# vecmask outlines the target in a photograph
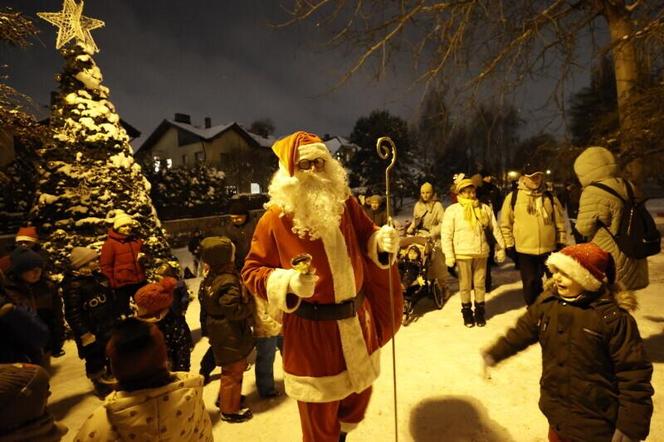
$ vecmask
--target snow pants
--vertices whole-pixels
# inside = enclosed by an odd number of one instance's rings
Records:
[[[474,258],[470,259],[457,259],[460,298],[462,303],[471,303],[471,289],[474,289],[474,298],[475,302],[484,302],[485,298],[485,279],[487,264],[487,258]]]
[[[549,276],[551,276],[545,263],[550,253],[545,253],[541,255],[534,255],[519,253],[518,251],[520,273],[523,285],[523,292],[524,300],[527,306],[531,305],[543,291],[543,277],[545,273]]]
[[[303,442],[339,442],[340,432],[348,432],[361,422],[364,417],[371,395],[371,386],[359,393],[354,393],[339,401],[320,403],[314,403],[298,401],[298,406],[303,436]]]
[[[244,372],[248,366],[246,357],[238,361],[221,366],[220,391],[219,390],[220,399],[220,408],[222,413],[231,414],[237,413],[241,408],[241,396],[243,377]]]

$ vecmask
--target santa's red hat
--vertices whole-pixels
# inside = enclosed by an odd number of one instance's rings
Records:
[[[300,158],[305,156],[301,148],[307,146],[303,151],[309,151],[313,154],[317,152],[321,154],[330,153],[319,136],[303,131],[298,131],[277,141],[273,144],[272,149],[279,159],[281,166],[288,172],[289,176],[293,176],[295,171],[295,166]],[[317,155],[306,155],[314,159]]]
[[[560,270],[587,290],[593,292],[597,291],[605,284],[613,284],[615,281],[615,264],[611,255],[593,243],[585,243],[564,247],[560,252],[552,253],[547,260],[546,264],[551,271]]]
[[[24,241],[27,242],[39,242],[39,237],[35,226],[28,226],[26,227],[20,227],[17,232],[15,239],[16,242]]]

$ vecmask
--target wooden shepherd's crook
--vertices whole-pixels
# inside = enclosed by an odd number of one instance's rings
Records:
[[[381,159],[386,160],[391,157],[389,165],[385,168],[385,182],[386,212],[388,225],[393,226],[391,210],[390,173],[396,162],[397,153],[395,144],[390,137],[384,136],[377,139],[376,146],[377,154]],[[391,342],[392,350],[393,384],[394,429],[395,435],[395,442],[398,442],[398,426],[397,403],[396,357],[395,335],[396,326],[394,322],[394,304],[392,301],[393,294],[392,277],[391,273],[392,271],[391,265],[388,270],[388,283],[392,329],[393,334]],[[389,144],[389,149],[384,145]],[[390,264],[392,259],[390,258]]]

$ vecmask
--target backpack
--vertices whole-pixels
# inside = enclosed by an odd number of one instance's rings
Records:
[[[592,183],[590,185],[601,189],[613,195],[622,201],[623,207],[620,221],[617,233],[614,235],[607,226],[600,222],[600,224],[611,236],[621,252],[630,258],[638,259],[642,259],[659,253],[661,249],[661,236],[651,215],[647,210],[645,206],[645,200],[641,201],[636,201],[631,184],[625,180],[628,197],[627,199],[623,198],[620,194],[610,187],[601,183]]]

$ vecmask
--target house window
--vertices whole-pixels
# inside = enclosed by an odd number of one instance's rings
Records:
[[[187,154],[183,154],[182,157],[182,164],[183,166],[187,166]]]
[[[178,129],[177,132],[178,146],[190,145],[193,144],[198,143],[202,140],[198,136],[188,131],[182,129]]]
[[[237,194],[237,187],[234,185],[229,185],[225,186],[226,195],[231,196]]]
[[[166,159],[166,168],[171,169],[173,165],[173,162],[171,158],[167,158],[169,159]]]
[[[204,162],[205,161],[204,152],[202,151],[194,153],[195,161],[198,163]]]
[[[153,156],[153,162],[154,173],[159,172],[161,164],[160,161],[160,157],[158,156]]]
[[[260,184],[256,183],[251,183],[250,186],[250,193],[253,194],[261,193],[261,191]]]

